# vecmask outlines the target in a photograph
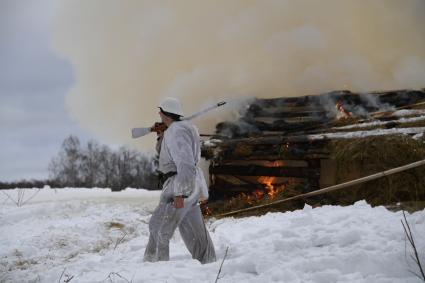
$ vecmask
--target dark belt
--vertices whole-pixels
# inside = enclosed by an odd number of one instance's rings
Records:
[[[164,184],[167,180],[169,178],[177,174],[177,172],[171,171],[172,172],[163,173],[159,171],[158,172],[158,188],[161,190]]]

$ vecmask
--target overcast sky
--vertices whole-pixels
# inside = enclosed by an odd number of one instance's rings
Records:
[[[0,181],[10,181],[24,179],[44,179],[48,177],[47,167],[52,157],[57,154],[62,142],[68,135],[73,134],[85,141],[91,137],[80,128],[70,117],[65,105],[65,96],[74,82],[72,65],[68,62],[57,56],[50,46],[54,7],[54,0],[0,0],[0,169]]]

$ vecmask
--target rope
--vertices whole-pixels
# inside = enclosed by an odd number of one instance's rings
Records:
[[[298,195],[284,199],[275,201],[270,203],[237,210],[230,212],[217,215],[217,217],[222,217],[237,214],[241,212],[249,211],[254,210],[260,208],[267,207],[276,204],[307,197],[318,195],[348,187],[358,184],[366,182],[372,180],[380,178],[420,166],[425,165],[425,159],[420,161],[419,161],[402,166],[391,169],[357,179],[346,182],[328,187],[310,192]]]

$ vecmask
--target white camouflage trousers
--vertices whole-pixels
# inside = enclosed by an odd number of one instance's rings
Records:
[[[173,235],[177,227],[186,246],[193,258],[198,260],[203,264],[213,262],[216,260],[215,250],[212,241],[206,228],[197,198],[188,198],[184,200],[184,207],[178,209],[174,208],[172,194],[163,191],[158,207],[154,211],[149,223],[149,230],[150,232],[149,241],[144,254],[144,261],[154,262],[159,261],[165,261],[169,260],[169,242]]]

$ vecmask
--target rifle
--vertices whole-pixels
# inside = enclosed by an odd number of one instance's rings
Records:
[[[164,123],[156,122],[153,127],[147,127],[133,128],[132,131],[132,138],[138,138],[146,135],[152,132],[156,132],[159,133],[164,131],[168,128],[167,127]],[[208,112],[225,104],[227,102],[223,101],[216,104],[202,110],[192,115],[187,117],[184,117],[180,120],[191,120],[200,116]]]

